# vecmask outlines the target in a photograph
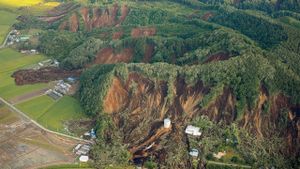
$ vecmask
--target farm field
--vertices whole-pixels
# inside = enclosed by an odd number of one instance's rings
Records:
[[[12,24],[16,22],[16,20],[17,14],[11,12],[0,10],[0,45],[2,45],[2,43],[3,43],[6,36],[9,31]],[[1,7],[1,2],[0,5]]]
[[[61,3],[57,2],[50,2],[42,0],[0,0],[0,9],[3,9],[7,11],[13,12],[19,14],[23,14],[42,15],[47,10],[49,10],[54,7],[59,5]]]
[[[75,146],[78,142],[57,136],[50,133],[46,133],[41,130],[35,126],[26,119],[23,118],[16,113],[9,110],[6,106],[0,105],[0,164],[1,168],[37,168],[40,166],[48,165],[47,166],[56,164],[61,163],[73,163],[75,159],[70,150]]]
[[[59,100],[57,101],[52,100],[51,98],[45,95],[45,96],[38,97],[28,101],[21,103],[16,106],[17,107],[33,119],[45,127],[53,131],[66,132],[64,128],[64,122],[69,120],[73,120],[86,117],[83,113],[81,108],[77,100],[69,96],[65,96]]]
[[[12,49],[6,48],[8,49],[0,49],[0,61],[1,65],[0,70],[0,97],[1,97],[8,100],[17,96],[32,92],[36,90],[38,90],[49,87],[48,86],[48,84],[36,84],[32,85],[16,86],[14,80],[11,76],[13,72],[17,70],[33,64],[46,59],[45,58],[45,57],[41,55],[24,55]]]

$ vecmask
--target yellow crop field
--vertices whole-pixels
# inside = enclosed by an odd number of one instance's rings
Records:
[[[0,0],[0,7],[1,5],[5,6],[10,7],[15,7],[32,6],[38,5],[52,7],[59,5],[59,2],[44,2],[44,0]]]

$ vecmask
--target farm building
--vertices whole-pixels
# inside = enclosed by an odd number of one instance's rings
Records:
[[[87,155],[89,152],[91,148],[91,146],[89,145],[84,145],[78,144],[73,150],[73,152],[77,155]]]
[[[29,40],[31,38],[28,36],[23,35],[25,36],[20,36],[19,39],[21,42],[24,42]]]
[[[89,158],[88,156],[82,155],[81,157],[80,155],[79,161],[82,162],[88,162]]]
[[[188,125],[185,131],[185,133],[190,135],[197,136],[201,136],[202,132],[201,134],[200,129],[201,128],[190,125]]]
[[[191,152],[190,150],[189,155],[196,158],[197,156],[198,158],[199,152],[197,149],[191,149]]]

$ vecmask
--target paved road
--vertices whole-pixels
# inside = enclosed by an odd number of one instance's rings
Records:
[[[49,133],[55,134],[61,136],[69,138],[76,140],[81,141],[88,143],[92,143],[92,141],[82,139],[78,137],[71,136],[66,134],[61,133],[49,130],[50,129],[47,129],[32,119],[23,112],[18,109],[14,106],[2,98],[0,96],[0,101],[7,105],[8,106],[13,110],[19,114],[27,119],[41,129]]]
[[[244,168],[253,168],[251,166],[245,165],[235,164],[227,163],[212,161],[208,161],[208,163],[219,165],[226,166],[230,166]]]
[[[0,49],[5,47],[9,36],[12,31],[12,29],[7,35],[3,43],[0,47]]]

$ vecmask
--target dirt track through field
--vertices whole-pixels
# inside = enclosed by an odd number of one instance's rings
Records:
[[[0,123],[0,169],[22,168],[26,169],[37,168],[41,166],[45,166],[54,165],[58,163],[61,164],[74,163],[75,157],[71,151],[74,146],[79,143],[84,143],[81,141],[75,139],[71,137],[66,137],[61,134],[57,134],[54,132],[49,132],[35,124],[33,121],[27,118],[19,112],[13,109],[14,107],[4,100],[0,98],[1,103],[4,103],[10,107],[14,111],[10,111],[10,114],[13,114],[18,119],[15,121],[6,123],[2,121]]]
[[[27,101],[40,96],[45,95],[45,92],[50,88],[45,88],[40,90],[39,90],[29,93],[19,96],[13,98],[9,100],[10,103],[14,105]]]

